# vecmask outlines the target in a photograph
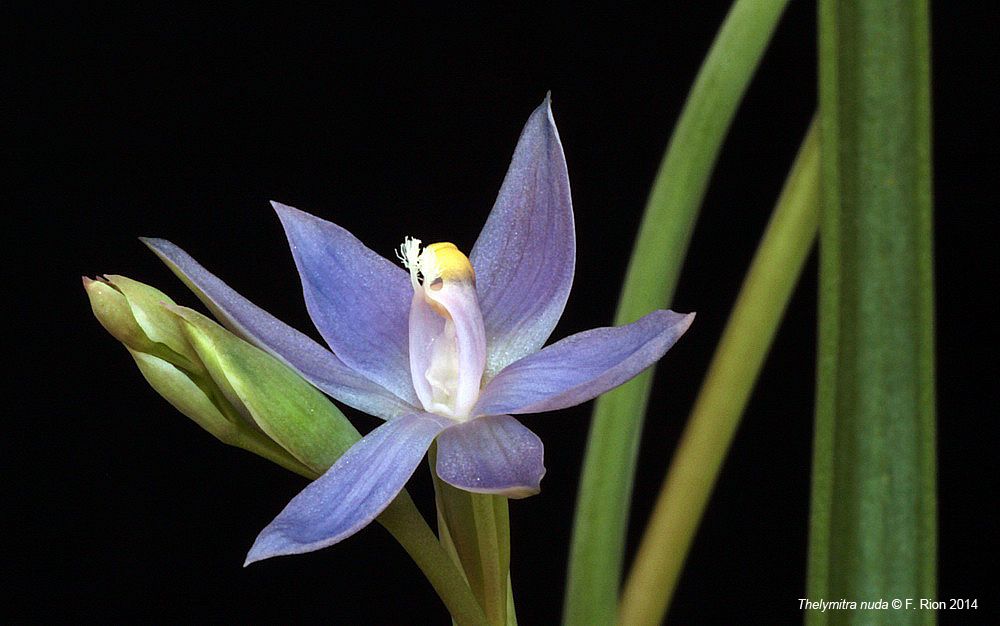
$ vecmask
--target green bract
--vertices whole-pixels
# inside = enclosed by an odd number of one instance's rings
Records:
[[[241,339],[200,313],[177,305],[163,293],[147,285],[121,276],[108,276],[98,280],[83,279],[95,315],[107,331],[126,346],[146,380],[168,402],[222,442],[253,452],[305,477],[314,478],[322,473],[361,436],[330,401],[285,364]]]

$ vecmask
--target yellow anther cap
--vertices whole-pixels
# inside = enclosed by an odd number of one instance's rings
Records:
[[[474,280],[475,272],[469,260],[452,242],[438,242],[426,246],[424,252],[426,260],[427,271],[424,276],[433,280],[439,277],[447,281]]]

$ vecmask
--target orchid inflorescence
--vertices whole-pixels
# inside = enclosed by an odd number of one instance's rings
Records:
[[[329,349],[256,307],[168,240],[144,238],[144,242],[185,281],[229,330],[286,364],[311,384],[337,400],[385,421],[349,448],[323,474],[298,494],[258,536],[245,561],[249,563],[275,556],[312,551],[339,542],[369,524],[395,499],[434,442],[437,478],[463,491],[520,498],[538,493],[545,472],[542,441],[513,416],[552,411],[580,404],[629,380],[659,359],[688,328],[694,316],[659,309],[626,326],[591,329],[544,346],[565,307],[574,275],[576,246],[573,214],[566,164],[548,97],[527,120],[494,207],[468,257],[450,242],[423,245],[421,240],[407,236],[396,253],[399,263],[377,254],[340,226],[281,203],[272,203],[286,233],[301,280],[307,310]]]

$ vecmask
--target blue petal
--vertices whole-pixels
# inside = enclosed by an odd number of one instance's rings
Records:
[[[575,267],[575,234],[568,176],[564,155],[547,97],[545,102],[534,111],[525,125],[494,207],[470,255],[477,279],[477,289],[486,329],[488,351],[486,376],[487,380],[512,362],[542,347],[560,318],[569,294]]]
[[[317,387],[342,402],[367,413],[388,419],[414,411],[413,407],[385,389],[354,371],[328,350],[302,333],[287,325],[246,299],[213,274],[209,272],[182,249],[167,240],[142,238],[143,242],[182,280],[229,330],[286,363]]]
[[[520,414],[557,410],[582,403],[631,379],[660,358],[688,328],[695,314],[682,315],[671,311],[660,310],[649,314],[636,322],[625,326],[593,329],[566,338],[512,364],[495,377],[484,391],[474,411],[474,415],[490,415],[506,413]]]
[[[498,494],[513,498],[522,498],[539,493],[541,480],[545,474],[543,444],[535,434],[510,415],[493,415],[474,419],[446,430],[438,438],[436,472],[442,480],[456,487],[470,492]]]
[[[443,430],[455,423],[447,419],[424,412],[400,417],[382,424],[353,446],[324,474],[292,499],[284,509],[258,536],[247,556],[245,565],[276,556],[311,552],[334,544],[357,532],[376,518],[400,492],[420,462],[433,439]]]
[[[301,278],[307,309],[318,330],[336,354],[346,364],[414,406],[420,406],[411,383],[408,356],[408,317],[412,291],[409,276],[402,267],[371,251],[346,230],[334,224],[288,206],[272,202],[284,227]]]

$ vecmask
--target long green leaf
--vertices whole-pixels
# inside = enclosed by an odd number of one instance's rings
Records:
[[[935,598],[936,557],[935,430],[930,123],[929,14],[926,0],[841,2],[821,0],[819,13],[822,180],[818,379],[808,591],[811,599]],[[931,623],[934,611],[813,611],[807,612],[808,623]]]
[[[816,236],[818,221],[819,189],[819,134],[815,120],[801,147],[748,272],[706,376],[673,459],[622,594],[618,623],[638,626],[659,624],[665,615],[688,552],[741,417]]]
[[[626,324],[657,308],[665,308],[670,302],[707,184],[728,127],[788,0],[736,0],[722,26],[692,88],[654,183],[626,275],[616,317],[616,324]],[[597,400],[590,432],[575,516],[563,619],[566,624],[610,624],[615,619],[623,561],[624,543],[639,437],[652,380],[651,370]]]

